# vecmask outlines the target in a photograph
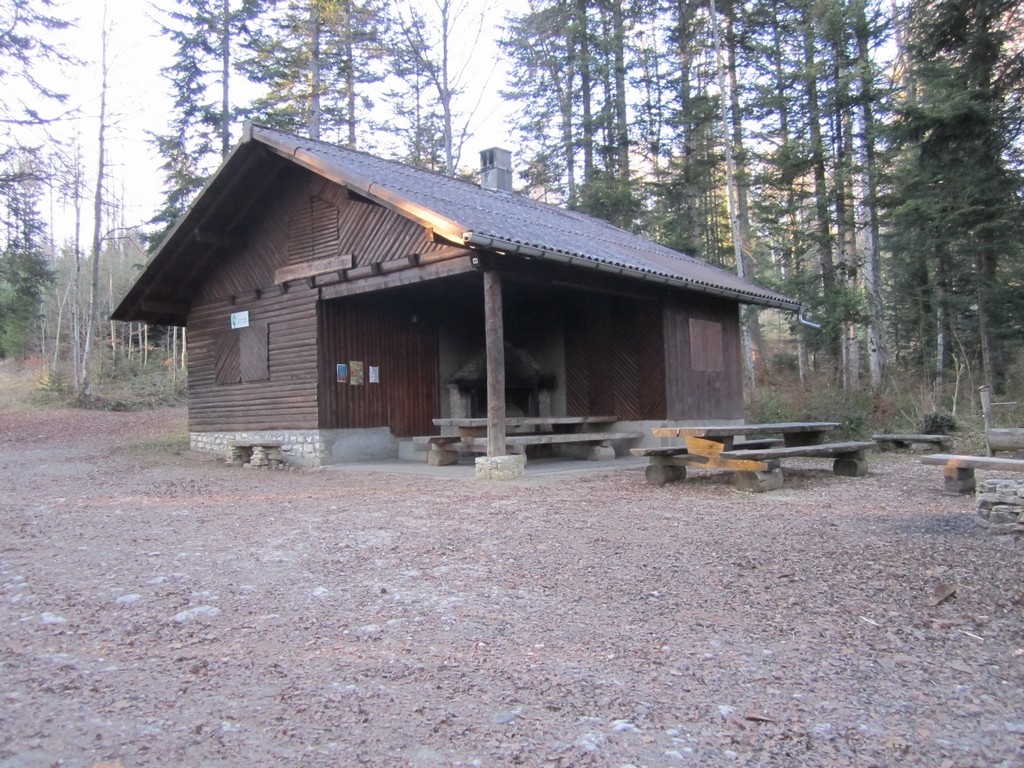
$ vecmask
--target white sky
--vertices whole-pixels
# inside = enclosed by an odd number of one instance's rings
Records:
[[[130,226],[149,220],[161,204],[163,179],[159,159],[148,140],[148,132],[164,132],[170,119],[171,98],[160,70],[172,62],[173,44],[160,34],[153,3],[141,0],[63,0],[59,13],[62,17],[77,19],[77,29],[66,32],[69,51],[86,62],[77,78],[66,72],[55,75],[66,82],[46,82],[71,94],[71,107],[80,109],[82,117],[68,123],[59,133],[69,137],[78,134],[86,159],[89,191],[94,188],[101,74],[100,65],[104,6],[112,33],[108,42],[109,67],[106,147],[110,181],[107,195],[123,199],[126,223]],[[477,92],[469,94],[458,107],[466,111],[475,109],[480,89],[492,90],[494,97],[483,100],[473,121],[474,137],[468,142],[462,157],[462,166],[475,167],[479,150],[496,145],[510,147],[510,115],[497,94],[504,85],[504,69],[496,68],[497,46],[486,39],[497,39],[501,31],[496,28],[484,32],[484,41],[478,48],[479,62],[473,60],[467,70],[476,78],[468,85]],[[509,10],[522,10],[526,0],[505,1],[489,14],[497,26]],[[57,220],[55,236],[58,243],[68,240],[72,234]],[[493,0],[466,0],[469,11],[495,4]],[[173,6],[173,0],[156,0],[159,7]]]

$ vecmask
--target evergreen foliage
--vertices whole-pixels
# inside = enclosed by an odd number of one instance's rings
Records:
[[[934,344],[914,349],[912,359],[926,373],[941,378],[952,356],[964,349],[981,349],[985,369],[997,392],[1006,380],[1005,341],[1019,336],[1022,327],[1020,277],[1024,264],[1022,178],[1012,167],[1013,152],[1020,139],[1024,85],[1019,76],[1024,56],[1020,48],[1007,57],[1014,3],[1003,0],[938,0],[914,5],[908,26],[910,67],[907,99],[892,133],[900,154],[891,204],[890,248],[901,257],[893,263],[894,289],[909,300],[895,310],[899,320],[917,329],[921,340],[934,339]]]
[[[1019,383],[1024,309],[1024,27],[1017,0],[665,0],[529,0],[505,18],[497,48],[480,39],[481,24],[504,9],[465,0],[163,0],[163,30],[175,46],[175,56],[164,71],[175,108],[151,138],[164,160],[165,204],[156,214],[154,240],[176,221],[234,142],[242,118],[370,151],[451,175],[467,175],[461,159],[475,118],[470,88],[502,57],[509,68],[503,96],[517,105],[512,140],[520,188],[531,195],[600,217],[798,298],[821,327],[820,331],[762,312],[776,349],[763,350],[756,316],[746,313],[743,330],[753,332],[751,358],[786,360],[804,381],[828,381],[852,391],[881,388],[906,371],[933,389],[936,410],[962,373],[997,385]],[[0,147],[0,189],[9,219],[27,218],[4,242],[0,321],[9,350],[33,335],[42,294],[57,346],[74,347],[82,332],[78,277],[85,262],[76,242],[50,257],[37,186],[51,175],[44,154],[26,155],[16,129],[58,118],[64,97],[41,79],[39,63],[68,61],[55,41],[66,25],[54,0],[0,0],[0,73],[11,90],[0,106],[6,139]],[[154,346],[148,332],[131,327],[102,341],[132,357]],[[130,280],[143,255],[130,248],[111,257],[110,286]],[[72,198],[78,211],[87,207],[83,165],[75,161]],[[49,292],[49,267],[56,266],[62,288]],[[154,333],[173,358],[173,339]]]
[[[0,358],[11,357],[21,359],[35,349],[43,294],[54,278],[48,264],[46,249],[46,227],[38,209],[43,189],[41,182],[24,182],[2,187],[2,215],[3,249],[0,253]],[[6,169],[9,175],[30,178],[38,174],[36,152],[22,151],[12,166]]]

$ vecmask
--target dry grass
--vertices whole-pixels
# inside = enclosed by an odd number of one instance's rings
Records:
[[[45,368],[39,360],[31,360],[22,362],[7,360],[2,360],[0,364],[0,411],[22,411],[33,410],[38,407],[35,397],[39,390],[40,382],[45,374]]]

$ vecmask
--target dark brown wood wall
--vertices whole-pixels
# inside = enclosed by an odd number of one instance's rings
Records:
[[[574,305],[567,318],[565,346],[566,354],[566,407],[569,415],[615,415],[624,420],[664,419],[666,410],[665,391],[665,361],[662,340],[662,310],[658,302],[613,298],[604,298]]]
[[[338,426],[336,415],[329,424],[320,423],[321,415],[336,412],[318,402],[322,380],[318,347],[318,289],[293,280],[285,290],[273,283],[276,269],[338,252],[353,255],[354,266],[407,258],[412,253],[428,253],[438,248],[423,227],[363,198],[351,198],[344,188],[296,167],[282,173],[268,198],[252,202],[243,246],[223,253],[194,298],[187,325],[189,350],[189,428],[194,431],[277,429],[309,429]],[[251,324],[267,323],[267,379],[241,382],[247,371],[262,371],[261,366],[246,366],[244,360],[230,360],[218,370],[218,349],[223,358],[232,313],[248,309]],[[391,380],[387,391],[398,399],[365,411],[350,426],[414,425],[421,434],[426,408],[420,405],[422,380],[417,376],[409,384],[412,392],[401,391],[390,377],[399,364],[393,354],[380,364]],[[432,429],[430,418],[437,416],[436,338],[426,352],[413,350],[413,365],[418,371],[423,357],[433,353],[433,404],[425,427]],[[385,343],[395,331],[386,314],[373,316],[385,325],[375,329],[364,323],[362,335]],[[406,400],[414,410],[407,419],[400,414]],[[251,351],[252,343],[241,345]],[[334,386],[324,394],[336,393]]]
[[[315,429],[317,425],[317,376],[315,291],[300,289],[281,295],[232,303],[229,298],[206,302],[190,314],[188,328],[189,382],[189,429],[195,431],[266,429]],[[251,323],[267,323],[269,380],[216,384],[217,340],[230,331],[230,313],[248,309]]]
[[[413,322],[413,315],[420,317],[417,310],[395,300],[360,298],[322,302],[320,316],[320,330],[323,354],[321,362],[321,422],[325,428],[362,428],[388,426],[399,437],[428,434],[434,431],[432,420],[440,415],[439,361],[437,332],[430,323]],[[353,361],[363,364],[364,384],[351,383],[351,365]],[[338,363],[349,365],[350,382],[339,384],[337,376]],[[379,383],[370,383],[370,366],[377,366],[380,378]]]
[[[738,303],[691,294],[668,301],[665,306],[664,319],[666,358],[666,372],[667,418],[674,420],[738,419],[743,417],[743,384],[742,357]]]

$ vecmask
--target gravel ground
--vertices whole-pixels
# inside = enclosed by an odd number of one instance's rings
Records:
[[[972,498],[942,497],[940,471],[906,455],[876,455],[868,478],[835,478],[824,461],[788,464],[783,489],[758,496],[736,492],[723,473],[694,471],[686,484],[650,488],[637,467],[545,475],[501,485],[435,475],[334,468],[316,471],[249,471],[182,450],[182,410],[135,413],[0,409],[0,767],[262,766],[1024,766],[1024,547],[974,531]]]

